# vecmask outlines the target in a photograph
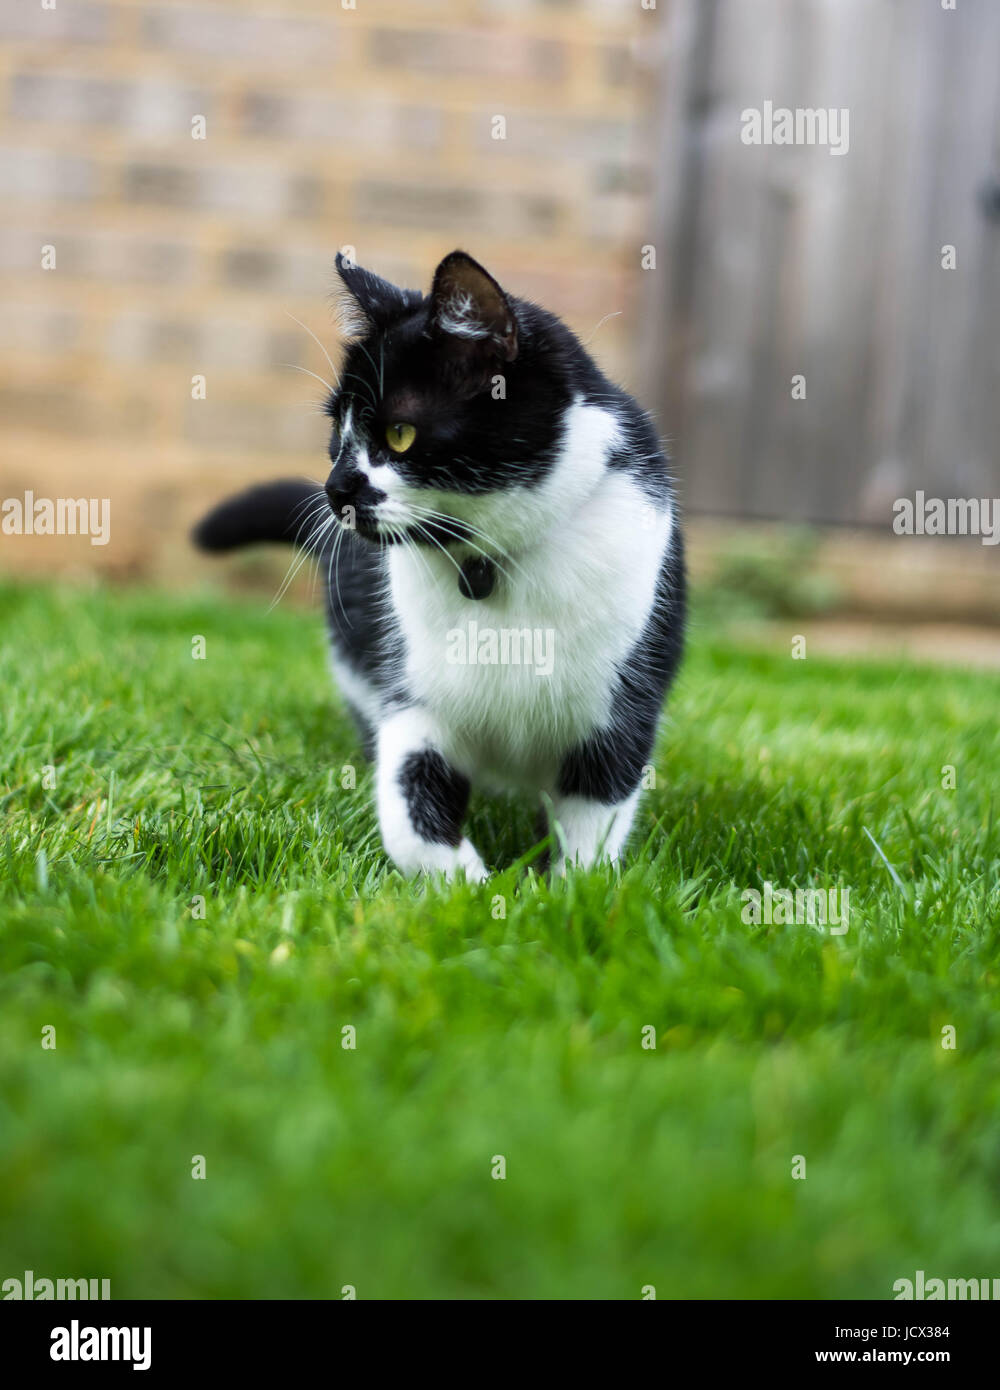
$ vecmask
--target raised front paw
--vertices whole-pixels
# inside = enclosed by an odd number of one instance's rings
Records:
[[[380,826],[385,850],[403,874],[442,873],[451,880],[463,869],[468,880],[481,882],[489,876],[474,846],[462,836],[461,829],[469,798],[470,785],[466,777],[451,766],[439,750],[435,725],[421,709],[409,708],[397,712],[378,729],[377,796]]]

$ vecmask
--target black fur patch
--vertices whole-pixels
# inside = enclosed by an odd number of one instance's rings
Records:
[[[443,843],[457,847],[462,839],[461,828],[470,796],[470,783],[464,776],[452,769],[440,753],[430,749],[409,754],[402,763],[398,776],[398,783],[406,801],[409,817],[415,831],[425,840],[432,843]]]

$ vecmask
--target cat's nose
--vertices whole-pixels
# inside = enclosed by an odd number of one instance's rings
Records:
[[[360,488],[364,480],[364,475],[357,471],[334,470],[330,475],[325,485],[325,490],[332,509],[339,514],[345,507],[356,505]]]

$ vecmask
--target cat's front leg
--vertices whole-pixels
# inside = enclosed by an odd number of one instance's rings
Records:
[[[557,873],[564,873],[567,863],[589,866],[601,860],[618,861],[632,826],[641,793],[642,769],[651,750],[655,734],[655,713],[647,712],[645,719],[637,719],[621,729],[601,731],[573,750],[563,761],[552,806],[554,840],[551,861]]]
[[[621,801],[609,804],[581,796],[557,796],[553,799],[554,839],[551,860],[556,873],[564,874],[567,863],[588,867],[602,860],[618,862],[631,828],[641,792],[637,789]]]
[[[462,836],[462,826],[468,805],[470,790],[469,780],[450,765],[441,752],[433,719],[417,706],[397,710],[379,726],[377,738],[377,808],[384,848],[401,872],[408,875],[420,872],[442,872],[450,878],[463,868],[468,879],[481,882],[489,876],[472,842]]]

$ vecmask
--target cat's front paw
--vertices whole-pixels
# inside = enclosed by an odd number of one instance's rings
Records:
[[[475,848],[468,839],[463,839],[456,852],[457,858],[456,868],[464,868],[466,879],[470,882],[485,882],[489,877],[489,873]],[[454,871],[447,876],[452,879],[455,875]]]
[[[404,875],[411,877],[420,874],[441,874],[449,881],[454,880],[462,870],[468,882],[485,882],[489,877],[489,873],[475,848],[468,839],[463,839],[457,847],[440,844],[425,843],[402,852],[398,848],[392,857],[397,867]]]

